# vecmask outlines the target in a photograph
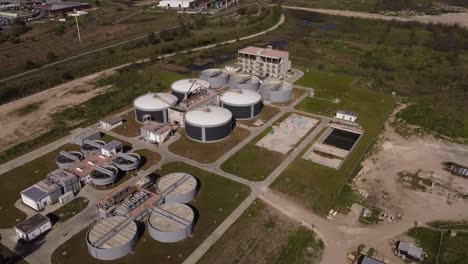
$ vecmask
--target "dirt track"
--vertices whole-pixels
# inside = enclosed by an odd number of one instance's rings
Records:
[[[325,9],[315,8],[308,8],[293,6],[283,6],[283,8],[290,9],[307,11],[325,14],[337,16],[353,17],[369,19],[388,20],[386,21],[394,20],[407,22],[410,21],[414,21],[424,23],[439,23],[451,25],[456,24],[466,27],[468,27],[468,13],[449,13],[435,16],[429,15],[418,16],[404,17],[391,16],[361,12],[342,10]]]

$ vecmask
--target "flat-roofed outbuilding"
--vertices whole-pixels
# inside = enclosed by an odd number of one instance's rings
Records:
[[[51,229],[52,226],[49,218],[39,213],[31,217],[18,224],[15,228],[16,234],[18,238],[27,241],[31,241],[40,235]]]

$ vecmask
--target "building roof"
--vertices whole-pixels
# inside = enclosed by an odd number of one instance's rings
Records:
[[[335,113],[340,114],[347,115],[356,117],[359,115],[355,112],[340,110],[339,110]]]
[[[185,115],[185,121],[193,125],[210,126],[221,125],[226,123],[232,120],[232,113],[227,109],[221,107],[215,106],[205,106],[207,107],[202,107],[192,110],[188,111]]]
[[[411,243],[405,242],[400,241],[397,246],[397,250],[407,252],[407,255],[412,257],[414,258],[421,259],[422,257],[422,248],[420,248]]]
[[[26,234],[27,234],[33,231],[45,223],[50,222],[49,218],[39,213],[25,220],[17,225],[16,228]]]
[[[74,8],[85,7],[91,7],[89,3],[69,2],[56,1],[53,1],[49,2],[44,3],[46,4],[36,6],[37,8],[44,9],[48,9],[52,11],[56,11],[64,9]]]
[[[172,128],[169,125],[156,122],[146,122],[142,129],[152,133],[155,134],[162,134],[170,130]]]
[[[106,123],[112,125],[120,122],[123,121],[123,118],[118,116],[111,116],[104,118],[100,120],[102,123]]]
[[[385,264],[385,263],[376,259],[363,255],[360,259],[359,258],[358,264]]]
[[[21,194],[36,202],[40,201],[40,200],[48,195],[48,193],[39,188],[34,185],[25,190],[21,191]]]
[[[105,157],[99,153],[95,153],[95,154],[89,156],[85,159],[81,161],[74,163],[68,170],[79,177],[85,177],[89,175],[93,170],[95,165],[102,166],[100,167],[105,167],[109,165],[113,158],[109,158]]]
[[[250,46],[243,49],[239,50],[239,53],[241,53],[253,55],[257,55],[274,58],[281,58],[289,56],[289,52],[278,50],[271,49],[267,48],[263,48],[251,46]]]
[[[122,144],[120,142],[113,140],[109,142],[102,146],[101,148],[105,150],[110,150],[108,151],[118,148],[120,148]]]
[[[65,170],[65,169],[60,168],[50,172],[47,176],[47,178],[52,181],[66,181],[75,179],[77,176],[74,174],[70,172]]]

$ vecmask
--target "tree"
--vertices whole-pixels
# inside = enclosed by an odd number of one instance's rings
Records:
[[[47,53],[47,60],[50,62],[54,60],[58,57],[54,52],[50,51]]]
[[[19,19],[15,19],[11,25],[10,28],[10,36],[15,37],[19,36],[24,33],[27,32],[28,29],[24,21],[23,21]]]
[[[64,34],[65,30],[65,26],[64,24],[60,24],[58,25],[55,27],[54,27],[53,31],[54,31],[56,35],[60,35]]]
[[[156,36],[154,32],[152,32],[148,34],[147,40],[147,44],[152,45],[159,44],[160,41]]]
[[[95,4],[98,8],[99,6],[100,8],[101,4],[99,0],[95,0]]]

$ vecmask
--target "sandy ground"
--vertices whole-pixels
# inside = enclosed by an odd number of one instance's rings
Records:
[[[51,114],[61,109],[82,103],[102,92],[106,88],[97,88],[91,83],[101,78],[114,74],[115,70],[109,70],[85,77],[56,87],[0,106],[0,125],[2,128],[0,131],[0,148],[6,149],[14,145],[31,139],[46,131],[51,123]],[[40,104],[39,108],[36,110],[24,115],[19,114],[18,111],[36,103]]]

